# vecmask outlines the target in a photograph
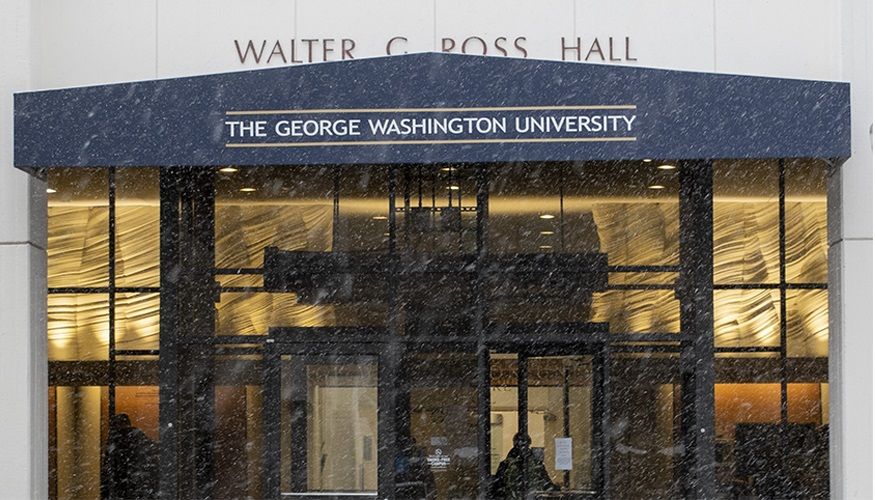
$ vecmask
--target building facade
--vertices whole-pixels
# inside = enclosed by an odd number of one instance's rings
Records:
[[[867,498],[871,432],[871,5],[860,2],[653,5],[633,1],[605,6],[589,2],[517,3],[299,2],[193,3],[14,3],[9,19],[2,120],[12,123],[12,92],[277,67],[282,70],[22,95],[16,103],[15,161],[9,133],[3,139],[4,340],[10,410],[9,440],[32,454],[3,457],[10,493],[61,498],[118,494],[106,445],[123,413],[156,449],[155,488],[177,497],[351,495],[456,498],[488,496],[519,432],[532,440],[524,467],[543,462],[545,490],[622,498],[804,495]],[[350,110],[400,108],[419,114],[417,87],[446,113],[484,111],[490,119],[469,117],[466,144],[423,147],[418,157],[389,146],[380,153],[301,153],[245,152],[261,134],[254,120],[288,100]],[[604,147],[560,149],[568,135],[546,137],[550,113],[571,97],[607,96],[611,90],[641,101],[578,113]],[[214,157],[186,134],[201,122],[181,120],[147,140],[124,126],[173,109],[225,113],[219,138],[241,151]],[[704,127],[654,132],[645,122],[668,124],[671,92],[642,92],[663,83],[685,101],[703,101],[687,119]],[[269,122],[277,137],[350,136],[354,113],[308,132],[307,121]],[[497,94],[518,134],[542,134],[517,148],[476,144],[503,127],[489,93]],[[815,110],[843,92],[840,84],[794,82],[790,79],[850,82],[850,122],[825,120]],[[751,134],[726,105],[776,127]],[[425,114],[408,116],[424,133],[453,127]],[[738,123],[738,145],[708,125]],[[703,73],[753,74],[789,80],[721,79]],[[412,55],[423,51],[487,55],[496,59]],[[634,129],[641,151],[619,149]],[[107,120],[103,126],[70,118],[70,113]],[[72,141],[79,128],[95,131],[90,140]],[[774,88],[815,100],[792,102]],[[194,90],[226,88],[229,98]]]

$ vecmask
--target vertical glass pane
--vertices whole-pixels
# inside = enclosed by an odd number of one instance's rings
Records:
[[[826,165],[820,160],[793,160],[787,162],[785,168],[786,266],[786,280],[791,283],[827,283],[827,255],[828,251],[827,232]]]
[[[777,440],[780,433],[781,404],[780,383],[759,383],[755,384],[715,384],[715,425],[718,481],[724,494],[736,497],[757,497],[762,494],[772,498],[771,485],[780,480],[780,463],[774,450],[782,450]]]
[[[123,293],[116,294],[115,311],[116,328],[115,333],[115,346],[117,350],[127,350],[140,349],[153,350],[159,348],[159,310],[160,304],[159,293]]]
[[[109,319],[108,310],[108,296],[104,294],[49,294],[48,299],[48,356],[50,361],[106,360],[108,356]]]
[[[679,498],[678,481],[683,453],[680,426],[680,406],[681,396],[679,388],[678,356],[643,352],[642,354],[614,355],[610,369],[611,426],[609,431],[611,435],[610,465],[613,494],[616,498]]]
[[[339,494],[357,492],[375,492],[377,488],[377,454],[379,449],[377,430],[377,363],[374,357],[323,360],[292,357],[283,359],[282,390],[283,423],[282,428],[283,463],[281,484],[283,492],[318,492]]]
[[[64,168],[54,168],[48,170],[48,239],[47,258],[49,287],[104,287],[108,285],[108,178],[106,169]]]
[[[337,251],[384,252],[388,250],[388,229],[389,207],[388,170],[384,167],[350,167],[342,171],[339,183],[339,194],[338,217],[332,248]],[[396,207],[401,205],[396,197]]]
[[[101,488],[108,492],[110,481],[114,481],[116,494],[120,498],[147,498],[154,497],[158,490],[159,458],[159,420],[158,413],[159,395],[157,386],[116,386],[116,414],[109,419],[107,433],[103,449]]]
[[[611,333],[643,333],[652,332],[667,333],[680,332],[680,321],[679,317],[680,305],[672,290],[611,290],[603,292],[593,293],[593,301],[592,312],[590,322],[607,322]]]
[[[779,170],[777,161],[749,160],[715,161],[713,186],[714,200],[714,283],[775,283],[779,281]]]
[[[528,485],[536,491],[587,492],[593,490],[593,434],[592,395],[593,372],[592,361],[589,356],[556,356],[528,358],[528,433],[530,437],[533,463],[529,465],[545,471],[540,473],[541,481],[535,475],[535,484]]]
[[[257,498],[261,497],[262,407],[261,386],[247,385],[247,380],[258,377],[254,369],[249,376],[223,377],[215,388],[215,439],[213,451],[213,463],[216,482],[214,492],[215,498]],[[246,361],[237,360],[238,368]]]
[[[400,252],[415,253],[474,253],[476,243],[476,186],[475,171],[470,167],[428,165],[399,170],[396,200],[398,211],[398,244]]]
[[[491,353],[490,358],[490,449],[490,471],[494,476],[497,472],[500,464],[507,456],[513,446],[513,437],[518,430],[518,363],[516,354]]]
[[[160,237],[159,222],[160,215],[159,198],[159,168],[132,168],[126,167],[116,169],[116,260],[115,264],[116,286],[123,287],[159,287],[160,247]]]
[[[787,385],[788,397],[788,419],[790,423],[799,424],[814,424],[821,425],[826,423],[824,416],[824,384],[814,383],[791,383]]]
[[[787,290],[787,357],[826,357],[828,353],[829,327],[828,306],[828,292],[824,290]]]
[[[396,438],[399,443],[399,453],[395,462],[396,498],[474,498],[478,495],[477,402],[477,364],[475,354],[460,352],[422,352],[408,354],[404,361],[402,380],[399,385],[398,406],[399,428]]]
[[[101,498],[101,489],[102,415],[105,410],[102,400],[102,393],[107,388],[98,386],[56,386],[53,413],[55,417],[55,441],[56,447],[52,454],[55,459],[55,476],[58,498],[64,499]]]
[[[624,162],[594,162],[583,164],[526,164],[497,167],[490,170],[489,243],[491,252],[559,252],[606,252],[611,265],[667,265],[677,263],[678,245],[677,179],[675,169],[660,169],[654,163]]]
[[[780,292],[776,290],[715,290],[714,295],[714,327],[716,347],[739,347],[776,346],[780,345]]]
[[[330,251],[332,247],[332,170],[328,168],[279,167],[275,168],[220,168],[216,178],[216,226],[216,267],[223,268],[246,267],[262,267],[264,248],[274,246],[287,250]]]
[[[522,164],[498,167],[491,172],[489,209],[488,246],[493,253],[530,253],[560,251],[559,239],[560,233],[560,171],[563,167],[557,165],[535,164]]]

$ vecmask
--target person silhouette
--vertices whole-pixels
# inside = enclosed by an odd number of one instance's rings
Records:
[[[138,499],[154,498],[157,494],[157,446],[141,430],[133,426],[128,415],[120,412],[110,418],[107,442],[103,450],[101,458],[101,498]]]
[[[495,499],[524,499],[530,491],[558,491],[559,487],[551,481],[542,460],[535,457],[531,449],[531,438],[525,433],[519,432],[514,435],[512,448],[505,459],[501,462],[491,485],[490,492],[491,497]]]
[[[397,435],[397,454],[395,460],[396,497],[403,498],[418,498],[431,499],[436,498],[436,484],[434,476],[428,463],[425,452],[417,444],[416,440],[409,433],[403,432]]]

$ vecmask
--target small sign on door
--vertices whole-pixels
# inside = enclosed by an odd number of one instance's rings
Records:
[[[559,438],[555,438],[555,470],[572,470],[572,437],[561,437]]]

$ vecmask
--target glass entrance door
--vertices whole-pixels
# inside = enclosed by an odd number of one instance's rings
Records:
[[[349,495],[377,495],[377,375],[378,365],[376,356],[334,356],[330,357],[282,356],[281,393],[282,491],[287,496],[322,494]]]
[[[490,468],[492,475],[491,493],[493,498],[555,498],[572,499],[597,497],[602,488],[604,473],[601,456],[604,397],[600,382],[601,372],[600,357],[592,354],[566,354],[530,355],[523,353],[492,352],[490,363],[491,378],[490,397]]]

